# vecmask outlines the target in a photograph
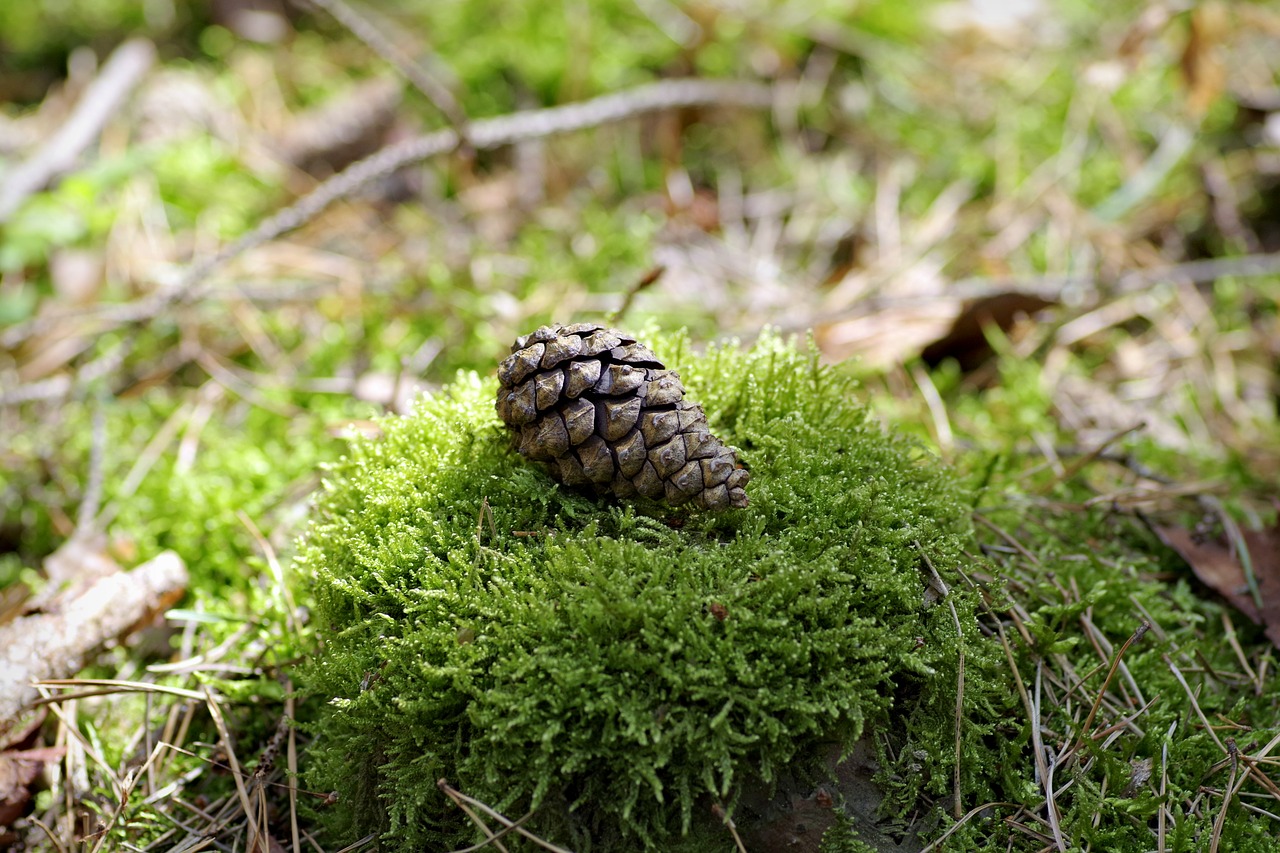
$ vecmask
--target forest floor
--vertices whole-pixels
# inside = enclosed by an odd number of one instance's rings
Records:
[[[0,843],[39,849],[341,849],[358,839],[314,838],[328,793],[299,790],[307,740],[292,673],[315,649],[308,590],[291,561],[327,464],[466,370],[489,376],[516,337],[552,320],[686,331],[696,350],[723,340],[749,345],[770,329],[814,343],[888,432],[916,439],[972,489],[981,630],[1005,655],[1026,763],[1006,769],[999,802],[964,801],[962,785],[929,800],[941,817],[893,840],[908,850],[994,842],[1009,850],[1254,849],[1253,821],[1280,833],[1280,694],[1275,677],[1280,605],[1280,11],[1264,4],[1123,2],[743,3],[715,0],[356,7],[339,0],[294,4],[73,2],[0,7]],[[1203,769],[1196,783],[1169,779],[1170,752]]]

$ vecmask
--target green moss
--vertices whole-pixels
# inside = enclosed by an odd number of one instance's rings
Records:
[[[31,403],[29,426],[15,431],[6,447],[8,463],[0,468],[0,586],[21,582],[38,589],[45,583],[36,566],[62,543],[86,496],[94,465],[91,460],[95,418],[101,417],[102,435],[100,518],[108,518],[109,555],[129,568],[170,549],[179,553],[191,576],[186,595],[178,606],[202,621],[201,636],[214,644],[253,622],[246,644],[259,639],[272,652],[261,658],[251,651],[253,668],[292,656],[305,641],[287,622],[288,605],[265,560],[257,532],[282,551],[304,521],[308,494],[319,481],[316,469],[321,459],[332,459],[346,443],[333,435],[333,425],[368,413],[369,407],[348,399],[321,395],[278,395],[281,411],[252,406],[229,394],[215,400],[203,393],[198,405],[189,389],[156,387],[132,397],[74,399],[59,403],[54,414]],[[271,675],[260,689],[268,693],[275,684]]]
[[[840,814],[833,826],[824,833],[820,846],[820,853],[877,853],[876,848],[868,844],[857,837],[857,830],[852,821]]]
[[[743,785],[774,777],[835,739],[847,749],[866,732],[907,752],[928,750],[933,777],[902,788],[897,810],[951,783],[958,642],[949,608],[923,604],[922,553],[950,579],[970,535],[964,494],[948,472],[911,442],[884,435],[855,401],[851,384],[807,354],[769,337],[747,354],[728,347],[695,359],[681,339],[660,340],[658,352],[681,369],[692,397],[704,403],[718,435],[740,448],[753,473],[750,508],[719,515],[680,514],[659,506],[607,504],[560,488],[511,452],[492,408],[495,382],[466,374],[410,417],[385,421],[381,440],[360,441],[332,468],[299,560],[312,579],[324,650],[305,674],[310,692],[332,698],[309,757],[311,788],[341,790],[345,800],[328,818],[339,836],[380,830],[389,849],[420,849],[477,840],[477,831],[435,786],[439,778],[515,817],[533,809],[528,828],[577,849],[668,848],[697,828],[712,801],[732,807]],[[975,681],[965,693],[977,720],[990,698],[978,684],[986,661],[969,600],[956,596]],[[989,730],[967,723],[962,735],[973,747]]]
[[[1041,684],[1041,727],[1046,749],[1061,763],[1056,804],[1063,837],[1076,845],[1111,851],[1154,850],[1160,808],[1167,808],[1167,850],[1205,850],[1222,806],[1221,791],[1231,772],[1224,750],[1204,728],[1196,708],[1219,727],[1218,739],[1237,738],[1243,751],[1256,750],[1277,732],[1274,687],[1256,694],[1242,674],[1224,629],[1222,605],[1191,587],[1187,570],[1138,519],[1101,508],[1079,509],[1083,487],[1065,485],[1054,491],[1051,507],[1023,502],[983,514],[1015,538],[1032,557],[991,549],[997,574],[1014,580],[1031,643],[1020,642],[1011,624],[1009,629],[1021,677],[1030,694]],[[1017,711],[999,726],[991,746],[999,772],[1000,799],[1040,811],[1044,797],[1035,784],[1029,713]],[[1238,798],[1229,805],[1221,830],[1221,849],[1260,851],[1275,849],[1275,822],[1250,817]],[[1001,820],[974,821],[949,838],[947,849],[974,850],[1015,844],[1012,849],[1039,849],[1044,846],[1013,834]],[[1111,711],[1103,710],[1084,739],[1079,761],[1064,756],[1105,683],[1114,656],[1145,620],[1151,628],[1124,652],[1124,668],[1105,688]],[[1257,653],[1266,640],[1236,615],[1241,645]],[[1205,791],[1213,790],[1212,807],[1201,804]],[[1266,790],[1248,783],[1245,797]],[[1008,543],[992,535],[991,545]]]

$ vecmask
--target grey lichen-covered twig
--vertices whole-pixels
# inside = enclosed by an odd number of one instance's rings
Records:
[[[69,677],[84,667],[93,651],[145,624],[149,619],[174,604],[186,589],[187,571],[184,563],[174,552],[164,552],[130,572],[114,571],[89,580],[75,582],[51,599],[41,612],[23,616],[0,628],[0,733],[12,723],[25,705],[39,696],[31,682],[51,678]]]
[[[469,140],[476,150],[490,150],[522,140],[548,137],[601,126],[655,111],[698,106],[722,105],[764,108],[773,104],[772,88],[755,82],[684,79],[659,82],[581,102],[476,121],[469,127]],[[454,129],[444,129],[395,144],[355,164],[326,181],[297,202],[264,221],[257,228],[192,267],[175,288],[189,299],[198,294],[197,287],[214,269],[242,253],[303,226],[337,200],[351,196],[364,187],[406,166],[455,149],[461,139]]]
[[[145,39],[133,39],[124,43],[113,52],[97,76],[86,88],[68,119],[46,144],[42,145],[25,161],[10,171],[0,185],[0,223],[6,222],[31,195],[41,190],[59,175],[72,169],[81,153],[89,147],[124,99],[137,85],[155,60],[155,46]]]
[[[308,223],[333,203],[407,166],[455,149],[461,139],[454,129],[443,129],[387,147],[326,180],[307,195],[262,222],[257,228],[191,266],[175,283],[152,293],[149,297],[126,304],[110,306],[89,316],[82,310],[76,314],[92,320],[99,329],[146,321],[174,305],[194,301],[205,295],[204,282],[212,271],[243,253],[285,235]],[[774,91],[770,86],[757,82],[678,79],[652,83],[586,101],[476,121],[469,126],[469,143],[477,150],[489,150],[524,140],[543,138],[606,125],[656,111],[701,106],[768,108],[774,103]],[[0,347],[12,348],[68,317],[52,313],[0,334]]]

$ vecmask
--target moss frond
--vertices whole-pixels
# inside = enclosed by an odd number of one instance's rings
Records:
[[[847,749],[869,731],[901,741],[927,730],[951,744],[958,639],[950,616],[924,604],[920,552],[946,573],[961,563],[969,533],[966,497],[947,470],[910,442],[885,435],[855,400],[855,386],[808,351],[769,335],[748,352],[725,346],[693,359],[681,338],[663,338],[661,349],[678,354],[691,397],[702,400],[720,437],[739,448],[751,469],[750,508],[713,515],[680,513],[656,505],[607,503],[564,489],[512,453],[493,413],[494,382],[467,373],[409,417],[384,421],[382,438],[353,443],[349,455],[333,466],[299,561],[313,581],[326,648],[309,672],[309,690],[335,698],[319,728],[311,783],[350,794],[338,822],[354,831],[383,830],[385,843],[410,849],[475,840],[475,830],[435,787],[440,777],[498,809],[536,812],[529,826],[584,850],[622,840],[630,847],[661,847],[689,834],[702,798],[732,806],[744,784],[772,781],[781,769],[834,740]],[[971,625],[972,606],[960,596],[959,606]]]

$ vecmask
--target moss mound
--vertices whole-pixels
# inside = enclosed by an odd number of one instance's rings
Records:
[[[733,809],[744,786],[767,783],[838,743],[844,750],[872,731],[887,768],[896,756],[930,751],[929,772],[895,784],[903,812],[929,789],[950,790],[959,639],[947,606],[925,606],[922,553],[948,578],[970,536],[965,495],[949,473],[910,442],[885,435],[854,400],[851,383],[790,344],[768,337],[748,353],[724,347],[695,358],[681,338],[666,338],[654,348],[680,370],[692,399],[703,401],[716,433],[740,449],[752,472],[749,508],[710,516],[649,505],[606,503],[562,488],[515,456],[493,410],[496,381],[466,374],[407,418],[386,420],[377,440],[358,440],[330,473],[298,561],[312,579],[324,649],[305,675],[309,691],[332,699],[317,726],[308,786],[344,794],[329,823],[342,837],[378,830],[386,849],[435,849],[483,838],[436,787],[439,778],[513,817],[533,812],[525,827],[575,849],[673,849],[696,833],[712,803]],[[956,598],[965,632],[976,630],[971,601]],[[703,849],[734,848],[721,829]],[[984,701],[972,682],[965,692],[966,706]],[[967,723],[965,743],[984,733]]]

